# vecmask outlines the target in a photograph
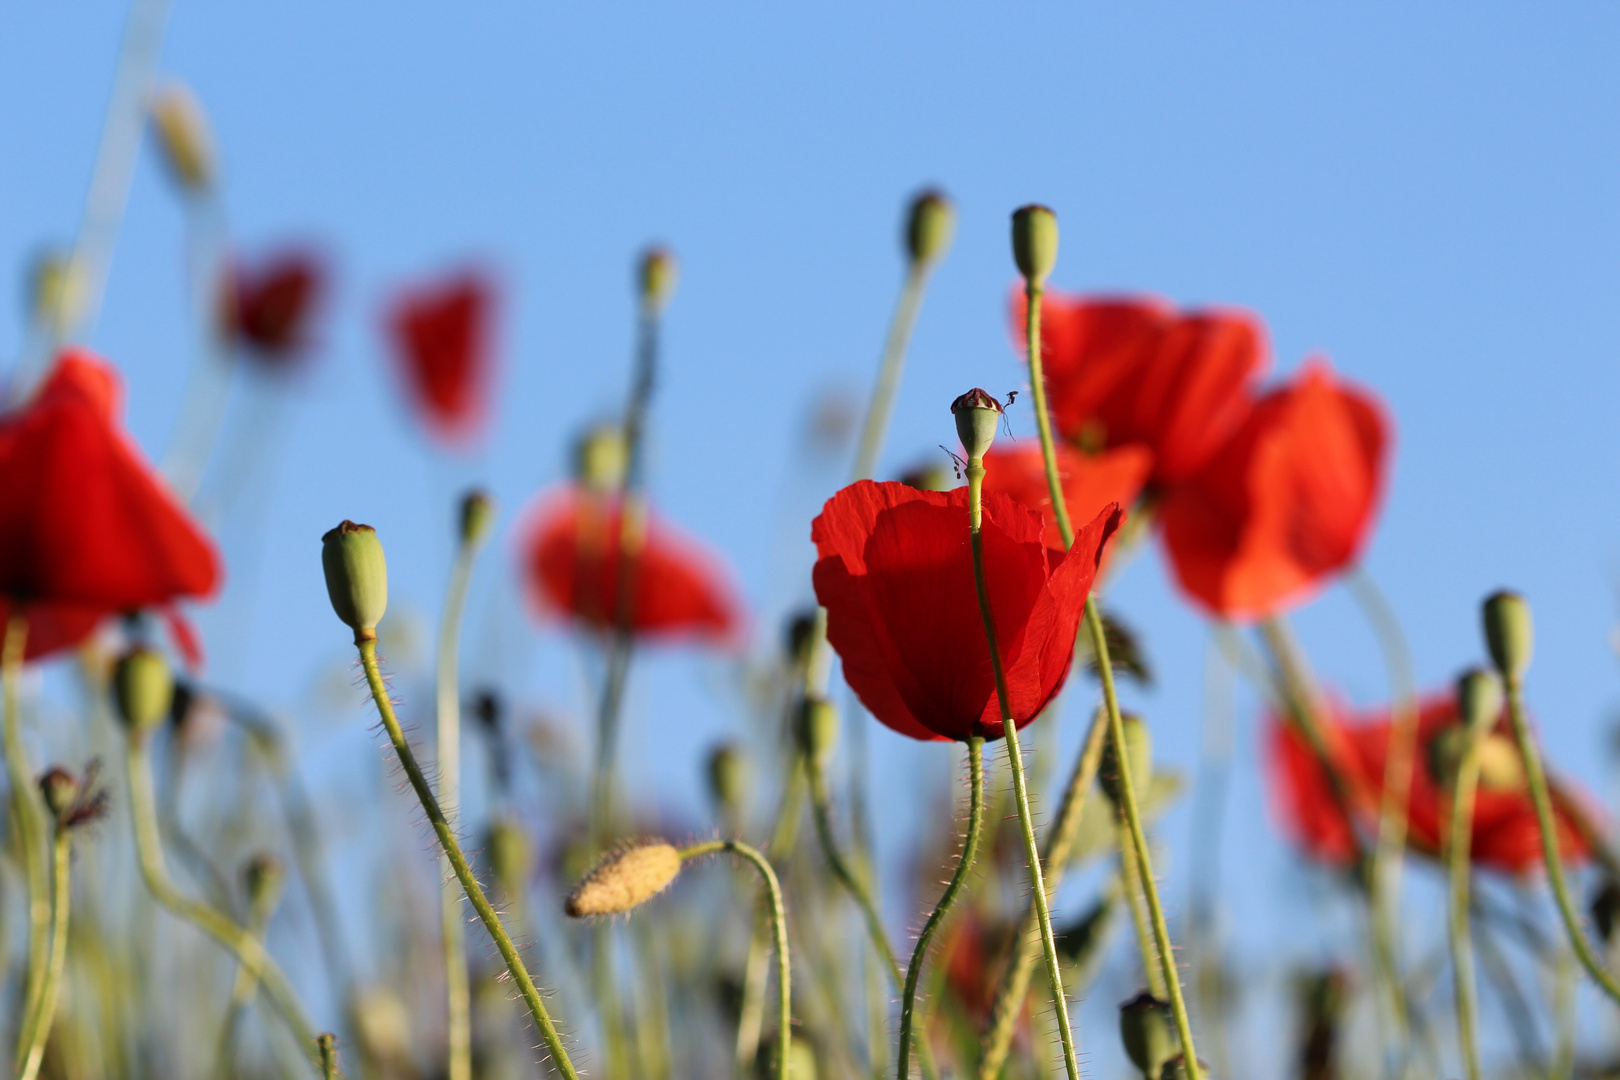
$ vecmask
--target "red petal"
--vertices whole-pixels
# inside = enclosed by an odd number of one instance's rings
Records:
[[[1143,446],[1126,446],[1096,454],[1084,454],[1062,443],[1055,446],[1058,468],[1071,523],[1077,529],[1114,503],[1124,507],[1133,504],[1147,480],[1152,467],[1152,454]],[[1041,447],[1032,439],[1007,446],[997,446],[985,455],[984,491],[1002,493],[1041,513],[1046,524],[1044,539],[1048,547],[1063,550],[1061,533],[1051,512],[1051,502]]]
[[[494,303],[494,288],[484,274],[468,270],[441,283],[406,293],[393,305],[388,321],[406,386],[431,432],[449,444],[464,443],[476,435],[486,415],[491,363],[490,325]]]

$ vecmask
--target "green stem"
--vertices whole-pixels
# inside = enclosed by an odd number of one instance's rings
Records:
[[[250,932],[219,911],[184,896],[169,878],[164,862],[153,788],[149,750],[145,740],[137,736],[130,740],[126,760],[138,859],[145,884],[156,900],[176,916],[198,927],[236,955],[238,961],[257,976],[271,1001],[307,1055],[316,1038],[295,992],[274,960],[267,955],[262,943]]]
[[[1482,1076],[1476,1033],[1477,1008],[1473,956],[1469,922],[1469,905],[1472,820],[1480,768],[1480,737],[1471,733],[1458,767],[1451,800],[1445,856],[1449,883],[1449,936],[1454,968],[1454,998],[1460,1051],[1469,1080],[1481,1080]]]
[[[1146,913],[1142,910],[1143,878],[1132,844],[1121,842],[1120,847],[1120,875],[1124,889],[1126,905],[1134,927],[1140,955],[1144,958],[1144,972],[1149,992],[1155,998],[1165,1000],[1168,992],[1158,954]],[[1119,812],[1116,816],[1117,827],[1123,835],[1127,827],[1123,815]]]
[[[458,879],[502,956],[539,1029],[555,1065],[567,1080],[578,1080],[578,1075],[540,995],[519,954],[464,856],[459,844],[417,762],[398,721],[376,655],[375,636],[359,638],[356,643],[372,696],[396,753]]]
[[[54,902],[52,912],[49,959],[41,989],[39,1004],[23,1058],[21,1080],[35,1080],[39,1072],[55,1014],[65,962],[71,898],[70,877],[70,830],[59,826],[56,831],[53,849],[53,888]]]
[[[13,612],[8,619],[0,649],[0,680],[3,684],[3,716],[0,720],[15,830],[26,879],[28,923],[28,963],[25,988],[22,1035],[33,1028],[44,979],[50,917],[49,881],[43,841],[44,809],[22,737],[19,685],[25,657],[28,628],[27,618],[16,601],[12,601]],[[15,1062],[21,1065],[24,1047],[19,1043]]]
[[[901,1002],[897,1080],[909,1080],[909,1070],[917,986],[932,938],[965,882],[976,854],[983,819],[983,795],[982,736],[973,736],[967,740],[970,797],[968,821],[961,854],[955,871],[918,937],[907,971]]]
[[[683,862],[721,852],[735,854],[753,864],[759,873],[768,896],[769,908],[778,960],[778,1032],[776,1071],[777,1080],[787,1080],[792,1033],[791,1010],[791,967],[785,908],[778,878],[768,859],[752,846],[737,840],[718,840],[701,843],[681,850],[679,854]]]
[[[877,380],[862,424],[861,435],[852,471],[852,480],[869,479],[873,476],[889,423],[910,340],[927,282],[929,265],[913,261],[908,268],[904,284],[888,331]]]
[[[756,912],[745,968],[743,1001],[739,1012],[736,1052],[737,1072],[744,1076],[753,1066],[763,1022],[767,967],[766,919],[761,912]],[[777,864],[785,863],[796,843],[806,784],[801,754],[788,754],[787,773],[766,853],[769,860]]]
[[[330,1032],[319,1035],[317,1041],[321,1070],[323,1080],[337,1080],[338,1076],[337,1065],[336,1036]]]
[[[233,1057],[236,1034],[240,1019],[257,991],[259,981],[255,973],[246,965],[240,965],[237,971],[222,1028],[216,1060],[215,1075],[223,1080],[228,1080],[234,1073]],[[263,949],[266,938],[267,929],[277,897],[275,889],[263,889],[253,899],[245,929]]]
[[[1546,778],[1537,748],[1531,735],[1523,704],[1521,678],[1504,674],[1511,722],[1525,768],[1526,778],[1539,826],[1548,880],[1572,946],[1582,965],[1610,998],[1620,1004],[1620,984],[1599,962],[1581,926],[1567,885],[1559,849],[1559,840]]]

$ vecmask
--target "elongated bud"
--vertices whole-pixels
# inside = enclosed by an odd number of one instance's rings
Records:
[[[61,334],[78,321],[84,305],[84,276],[69,253],[51,250],[40,253],[34,260],[28,282],[28,296],[31,316],[41,325]]]
[[[1144,796],[1152,779],[1153,767],[1152,760],[1153,752],[1151,731],[1145,721],[1135,714],[1126,714],[1121,718],[1133,790],[1139,800]],[[1119,805],[1123,797],[1120,781],[1120,767],[1111,738],[1105,745],[1099,768],[1098,779],[1105,793],[1112,802]]]
[[[1503,709],[1503,692],[1499,681],[1493,673],[1476,668],[1464,672],[1458,679],[1456,686],[1457,713],[1461,721],[1471,734],[1482,735],[1494,727]]]
[[[1030,203],[1012,214],[1012,242],[1016,266],[1025,279],[1034,286],[1042,286],[1054,269],[1058,251],[1059,232],[1055,214],[1048,207]]]
[[[158,91],[150,106],[151,119],[167,164],[180,185],[191,192],[211,186],[215,172],[213,146],[202,111],[194,95],[183,84],[173,83]]]
[[[463,545],[478,545],[486,538],[496,516],[496,507],[493,499],[484,489],[473,489],[466,493],[461,500],[459,518],[459,534]]]
[[[285,881],[285,868],[279,859],[269,854],[259,854],[250,859],[243,871],[243,879],[250,904],[265,909],[273,909],[279,901]]]
[[[735,819],[740,817],[747,807],[753,786],[753,768],[751,759],[742,747],[734,743],[724,743],[712,749],[707,762],[707,777],[709,793],[716,807],[724,817]]]
[[[53,767],[40,777],[39,783],[43,800],[58,828],[66,828],[80,795],[81,785],[71,772],[61,767]]]
[[[1002,415],[1002,408],[997,399],[982,389],[975,388],[953,400],[951,407],[959,438],[970,461],[981,458],[993,444]]]
[[[1122,1042],[1129,1058],[1147,1080],[1158,1080],[1165,1065],[1176,1054],[1176,1041],[1169,1007],[1167,1003],[1144,992],[1120,1006],[1120,1027]]]
[[[651,246],[641,254],[637,272],[637,283],[640,301],[644,309],[652,314],[661,313],[672,296],[678,282],[678,264],[672,252],[663,246]]]
[[[382,546],[373,527],[346,520],[322,536],[322,563],[330,600],[338,617],[354,631],[356,642],[375,639],[377,626],[387,609],[387,568]]]
[[[1528,604],[1520,594],[1505,590],[1494,593],[1483,604],[1483,621],[1488,648],[1496,668],[1509,681],[1521,680],[1530,665],[1533,651],[1533,622]]]
[[[496,882],[507,897],[517,897],[523,895],[533,867],[533,847],[525,830],[509,819],[502,817],[491,822],[486,841],[486,851]]]
[[[575,444],[574,467],[576,480],[584,487],[599,494],[612,494],[622,489],[628,471],[628,447],[622,430],[616,423],[602,423],[588,430]]]
[[[829,701],[818,696],[809,696],[801,702],[797,719],[797,735],[801,751],[819,767],[825,767],[836,748],[840,727],[840,720],[837,708]]]
[[[905,244],[910,261],[916,266],[928,268],[937,263],[948,251],[954,237],[956,213],[953,203],[942,191],[930,188],[918,193],[911,202],[906,225]]]
[[[162,725],[169,715],[172,701],[174,683],[170,667],[162,653],[145,646],[139,646],[128,651],[117,661],[113,673],[112,684],[119,716],[134,737],[143,737]]]
[[[631,910],[657,895],[679,874],[682,862],[677,849],[666,843],[656,842],[632,847],[605,857],[575,888],[566,900],[565,913],[572,917],[586,917],[613,914]]]

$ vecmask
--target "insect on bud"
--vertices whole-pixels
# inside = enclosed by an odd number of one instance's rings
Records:
[[[1120,1027],[1122,1042],[1129,1058],[1147,1080],[1158,1080],[1166,1063],[1175,1055],[1176,1040],[1172,1027],[1170,1011],[1167,1003],[1145,992],[1120,1005]]]
[[[660,314],[672,296],[678,281],[679,272],[677,262],[672,252],[666,248],[657,245],[647,248],[641,255],[637,271],[637,284],[641,305],[650,314]]]
[[[150,115],[164,157],[177,182],[187,191],[198,191],[211,185],[215,171],[213,146],[201,108],[193,94],[183,84],[173,83],[158,91],[150,105]]]
[[[1531,661],[1533,650],[1533,622],[1528,604],[1520,594],[1505,590],[1494,593],[1483,604],[1483,621],[1488,648],[1494,664],[1503,677],[1513,683],[1523,678]]]
[[[683,863],[677,850],[667,843],[655,842],[631,847],[606,857],[578,883],[565,902],[565,914],[576,918],[614,914],[631,910],[660,893],[679,873]]]
[[[574,451],[574,470],[576,480],[586,489],[599,494],[613,494],[623,488],[628,468],[628,448],[622,431],[618,425],[610,422],[594,426],[577,440]]]
[[[356,643],[376,638],[376,627],[387,609],[387,569],[382,545],[373,528],[346,520],[322,536],[322,563],[330,600],[338,617],[354,631]]]
[[[59,828],[65,827],[78,801],[81,790],[80,782],[67,770],[61,767],[53,767],[40,777],[39,784],[44,803]]]
[[[1152,736],[1147,724],[1136,714],[1126,714],[1121,718],[1132,787],[1138,801],[1144,796],[1152,778]],[[1120,781],[1120,769],[1114,745],[1111,740],[1105,744],[1098,773],[1099,781],[1106,795],[1117,807],[1123,799]]]
[[[723,743],[712,750],[707,761],[707,778],[710,795],[719,811],[726,817],[736,819],[746,808],[753,785],[753,769],[751,760],[745,750],[734,743]]]
[[[824,767],[836,748],[840,727],[840,718],[836,706],[824,698],[813,696],[803,700],[798,711],[797,735],[801,751],[818,767]]]
[[[910,203],[905,234],[905,244],[908,256],[913,265],[925,269],[930,268],[947,254],[954,237],[955,217],[954,203],[939,189],[928,188],[918,193]]]
[[[1456,690],[1457,714],[1470,733],[1481,735],[1492,729],[1500,716],[1503,706],[1503,694],[1499,680],[1491,672],[1476,668],[1464,672],[1457,681]]]
[[[118,714],[134,737],[143,738],[165,722],[170,714],[174,687],[173,677],[167,659],[159,652],[146,646],[138,646],[125,653],[115,664],[112,683]]]
[[[256,907],[272,909],[279,900],[285,881],[285,869],[280,860],[270,854],[259,854],[250,859],[243,871],[243,878],[250,904]]]
[[[953,400],[951,407],[959,438],[970,461],[982,458],[994,441],[1002,415],[1002,407],[997,399],[982,389],[975,388]]]
[[[463,545],[478,545],[486,538],[496,516],[496,507],[493,499],[484,489],[472,489],[463,496],[460,506],[459,523],[459,536]]]
[[[1059,233],[1055,214],[1047,207],[1031,203],[1015,211],[1012,216],[1012,243],[1016,265],[1026,281],[1035,286],[1043,286],[1055,266],[1058,250]]]

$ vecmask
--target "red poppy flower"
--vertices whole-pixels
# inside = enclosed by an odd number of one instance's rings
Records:
[[[1169,492],[1160,510],[1168,554],[1181,587],[1210,612],[1229,619],[1264,618],[1300,601],[1328,577],[1356,559],[1365,541],[1384,485],[1389,439],[1387,419],[1380,403],[1368,393],[1337,381],[1325,361],[1313,361],[1290,383],[1264,396],[1232,439],[1197,477]]]
[[[812,536],[819,553],[812,577],[818,599],[828,612],[828,639],[842,659],[845,678],[871,713],[894,730],[921,740],[1001,736],[1002,725],[975,584],[968,529],[968,489],[926,492],[901,483],[860,481],[836,493],[813,523]],[[1020,726],[1039,713],[1062,686],[1069,669],[1078,622],[1105,543],[1121,521],[1119,507],[1110,505],[1081,528],[1067,553],[1046,547],[1041,516],[998,492],[983,495],[982,535],[986,570],[1013,716]]]
[[[1051,412],[1063,436],[1087,449],[1141,444],[1154,452],[1152,486],[1161,490],[1181,482],[1199,470],[1242,423],[1251,405],[1251,386],[1269,364],[1263,328],[1256,316],[1237,310],[1211,310],[1179,315],[1165,302],[1151,298],[1086,298],[1047,292],[1042,305],[1042,355]],[[1013,316],[1021,344],[1026,301],[1021,290],[1014,294]]]
[[[29,617],[28,657],[37,657],[82,640],[106,614],[166,604],[179,596],[204,597],[216,591],[221,573],[212,543],[158,478],[116,422],[120,392],[116,372],[86,351],[65,352],[32,404],[0,422],[0,592],[8,614],[19,605]]]
[[[324,291],[326,276],[322,263],[311,251],[290,250],[275,254],[256,266],[234,265],[229,273],[226,298],[228,324],[238,341],[252,354],[275,366],[292,359],[309,345],[310,326]]]
[[[523,547],[530,598],[540,610],[561,613],[599,631],[615,625],[620,575],[622,517],[618,500],[604,499],[571,488],[545,499],[530,516]],[[695,542],[654,516],[648,523],[630,575],[633,591],[629,625],[636,635],[658,638],[694,637],[730,644],[738,637],[742,623],[741,609],[722,563]]]
[[[1333,759],[1354,794],[1353,826],[1333,796],[1321,763],[1294,727],[1272,720],[1271,767],[1275,801],[1280,816],[1313,857],[1344,866],[1354,856],[1354,828],[1369,838],[1375,832],[1393,728],[1393,717],[1386,712],[1363,718],[1328,717],[1325,725]],[[1542,848],[1534,807],[1521,782],[1495,786],[1483,781],[1476,795],[1470,851],[1473,862],[1517,875],[1532,872],[1542,865]],[[1434,695],[1421,705],[1408,803],[1408,846],[1432,857],[1439,854],[1450,798],[1429,764],[1436,756],[1436,742],[1459,722],[1453,695]],[[1567,805],[1555,805],[1562,855],[1569,860],[1583,860],[1591,850]],[[1493,738],[1511,761],[1517,761],[1505,720]]]
[[[447,443],[464,443],[476,434],[486,414],[492,358],[491,326],[495,291],[486,276],[469,270],[444,281],[403,293],[392,307],[388,322],[408,391],[431,431]]]
[[[1095,454],[1082,453],[1062,443],[1054,447],[1071,525],[1090,521],[1111,504],[1130,506],[1144,487],[1152,467],[1152,453],[1142,446],[1125,446]],[[1039,512],[1046,524],[1043,536],[1048,547],[1063,550],[1061,533],[1050,511],[1051,501],[1041,446],[1032,439],[1015,444],[993,446],[983,459],[986,472],[983,490],[1003,492],[1017,502]]]

